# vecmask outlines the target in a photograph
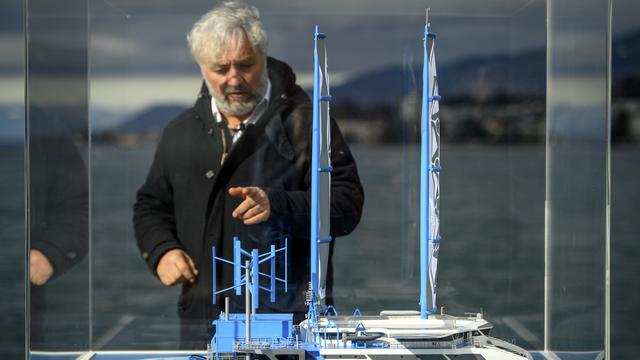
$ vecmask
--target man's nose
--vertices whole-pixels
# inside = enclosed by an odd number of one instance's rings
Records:
[[[241,75],[236,66],[231,66],[227,75],[227,81],[228,85],[232,86],[236,86],[241,84],[242,83],[242,79]]]

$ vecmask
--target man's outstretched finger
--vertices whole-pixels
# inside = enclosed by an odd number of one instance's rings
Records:
[[[242,190],[245,188],[241,187],[230,187],[228,191],[229,194],[236,197],[244,197],[245,195],[244,191]]]
[[[258,224],[267,220],[268,220],[268,212],[264,211],[255,216],[252,217],[244,220],[244,224],[249,225],[253,225]]]
[[[247,198],[242,202],[233,210],[232,215],[235,218],[243,218],[245,213],[246,212],[251,208],[255,206],[256,202],[252,199],[251,198]]]
[[[252,186],[250,187],[234,187],[229,189],[229,194],[233,196],[240,197],[244,199],[232,212],[232,217],[243,219],[245,224],[252,225],[267,221],[270,215],[270,203],[267,194],[259,187]]]
[[[248,210],[255,202],[251,199],[247,199],[246,192],[246,187],[232,187],[227,191],[231,196],[243,198],[241,199],[245,200],[239,204],[232,212],[232,216],[235,218],[240,218],[243,216],[244,212]]]
[[[241,189],[244,196],[249,197],[255,198],[259,196],[260,194],[260,189],[257,187],[245,187]]]
[[[245,220],[249,219],[255,216],[264,212],[266,212],[265,211],[264,207],[263,207],[258,204],[256,204],[256,205],[250,208],[246,211],[244,213],[241,218]]]

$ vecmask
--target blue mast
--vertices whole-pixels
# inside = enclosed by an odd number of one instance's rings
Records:
[[[327,72],[327,57],[324,39],[326,35],[320,32],[316,25],[314,36],[314,82],[313,105],[312,151],[311,178],[311,291],[316,295],[320,305],[324,305],[329,246],[332,239],[330,235],[330,189],[332,168],[330,157],[330,110],[329,105],[331,98],[329,94],[329,78]]]
[[[424,30],[423,45],[423,82],[421,124],[420,189],[420,271],[421,275],[420,292],[420,308],[421,318],[426,319],[429,313],[435,312],[435,304],[429,304],[429,290],[428,285],[432,280],[429,279],[430,269],[430,249],[434,244],[439,242],[441,238],[431,236],[432,232],[430,217],[438,216],[438,214],[431,214],[429,201],[430,197],[429,191],[430,185],[429,179],[432,174],[440,171],[439,167],[432,163],[432,158],[430,148],[430,141],[431,131],[434,131],[431,124],[430,108],[433,102],[441,98],[435,94],[430,94],[431,84],[429,43],[429,39],[435,39],[435,34],[431,33],[429,19],[429,8],[426,11],[426,22]],[[431,299],[436,296],[432,293]]]
[[[313,294],[317,294],[318,290],[318,240],[319,228],[318,224],[319,214],[319,200],[318,196],[319,182],[319,150],[320,124],[320,77],[318,47],[318,39],[326,36],[319,31],[319,28],[316,24],[314,35],[314,58],[313,103],[312,151],[311,178],[311,232],[310,236],[311,246],[311,256],[310,289]]]
[[[314,35],[314,77],[312,139],[311,162],[311,189],[310,246],[311,250],[310,273],[310,287],[307,297],[309,329],[316,329],[318,312],[325,306],[327,270],[329,251],[329,244],[332,240],[330,233],[330,208],[331,174],[332,170],[330,156],[330,128],[329,103],[331,99],[329,92],[329,80],[327,72],[327,57],[324,39],[326,37],[316,25]],[[319,339],[307,339],[307,341],[314,343]]]

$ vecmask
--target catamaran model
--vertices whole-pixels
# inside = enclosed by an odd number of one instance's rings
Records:
[[[461,317],[447,315],[437,309],[435,279],[440,238],[439,223],[439,177],[440,169],[439,100],[436,74],[434,45],[435,35],[430,29],[428,9],[423,41],[424,54],[421,129],[420,202],[420,248],[421,270],[420,309],[415,311],[381,311],[377,316],[363,316],[358,309],[350,316],[338,316],[334,308],[325,304],[326,267],[328,263],[330,236],[330,195],[331,177],[329,104],[331,100],[325,43],[326,36],[316,27],[314,37],[314,68],[312,156],[311,219],[311,280],[307,298],[308,310],[307,319],[295,326],[292,314],[273,314],[257,313],[259,290],[269,291],[271,301],[275,301],[276,282],[284,282],[286,291],[287,273],[277,275],[275,263],[280,253],[286,264],[287,243],[280,247],[272,245],[269,251],[259,255],[258,250],[246,251],[241,249],[239,240],[235,240],[233,261],[218,258],[213,249],[213,267],[220,261],[234,266],[234,286],[217,291],[214,277],[213,297],[233,288],[238,296],[245,286],[246,314],[229,314],[228,304],[214,323],[216,329],[208,353],[209,359],[238,358],[269,360],[338,359],[379,360],[461,360],[466,359],[516,360],[533,359],[527,351],[510,343],[488,336],[492,326],[480,313]],[[270,264],[270,271],[260,273],[258,265],[263,263]],[[261,276],[268,278],[270,287],[259,286]]]

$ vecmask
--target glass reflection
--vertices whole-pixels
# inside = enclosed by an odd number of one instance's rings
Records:
[[[545,0],[419,3],[413,1],[328,3],[257,1],[270,37],[269,53],[291,63],[302,84],[310,85],[310,32],[315,23],[333,35],[329,55],[336,101],[333,111],[358,161],[367,196],[364,218],[356,232],[336,244],[334,297],[339,309],[361,308],[365,313],[383,308],[416,308],[417,280],[415,247],[417,206],[417,100],[420,52],[419,41],[425,6],[431,5],[437,30],[443,136],[442,216],[443,242],[439,278],[439,301],[452,313],[483,310],[494,323],[499,337],[516,339],[519,345],[535,349],[543,348],[543,270],[545,90]],[[30,216],[33,249],[48,239],[59,254],[76,254],[66,258],[43,287],[31,286],[34,349],[86,349],[90,332],[94,349],[173,349],[177,347],[176,289],[164,289],[149,274],[135,246],[130,221],[134,193],[143,180],[163,125],[190,104],[201,78],[187,51],[184,36],[193,22],[213,4],[203,1],[180,2],[72,1],[64,4],[29,0],[30,35],[29,86],[30,131],[35,135],[32,139],[32,194],[52,194],[53,203],[39,195],[31,200],[36,213]],[[626,359],[635,350],[632,325],[638,298],[635,259],[639,256],[633,215],[638,199],[635,165],[640,130],[637,86],[638,3],[624,0],[614,3],[612,51],[612,214],[612,326],[614,359]],[[2,326],[1,351],[20,354],[24,338],[17,329],[22,325],[24,288],[11,285],[22,281],[24,209],[23,153],[21,139],[24,135],[23,65],[22,1],[3,1],[0,13],[2,132],[0,136],[3,197],[2,233],[10,256],[0,267],[10,314]],[[594,111],[574,112],[563,109],[552,116],[582,118],[587,126],[577,127],[568,121],[554,130],[586,138],[603,134],[598,120],[588,121]],[[87,227],[85,176],[88,154],[92,160],[92,282],[89,290],[87,244],[79,233]],[[603,25],[582,8],[566,16],[566,24]],[[90,60],[92,151],[88,152],[86,71]],[[592,337],[568,337],[562,326],[557,328],[559,345],[589,342]],[[57,216],[46,209],[62,205],[68,212],[53,224],[45,219]],[[90,22],[90,57],[86,57],[87,10]],[[595,323],[582,311],[572,319]],[[60,236],[45,235],[61,224]],[[61,163],[53,171],[49,159]],[[590,68],[597,76],[606,70]],[[89,327],[89,299],[93,300]],[[591,153],[601,163],[598,149]],[[589,152],[599,145],[585,145]],[[66,226],[77,221],[77,229]]]
[[[0,1],[0,220],[0,240],[2,248],[2,261],[0,261],[0,315],[2,319],[0,326],[0,358],[7,359],[25,358],[26,338],[25,334],[26,292],[25,276],[26,272],[25,219],[25,147],[24,138],[25,116],[24,90],[25,86],[24,67],[25,52],[24,15],[21,0]]]
[[[73,142],[73,133],[69,134],[55,117],[54,112],[31,106],[29,119],[30,133],[29,165],[30,169],[30,201],[29,206],[30,244],[31,322],[31,345],[34,350],[51,349],[68,350],[68,346],[82,349],[86,338],[84,332],[87,328],[88,311],[87,292],[88,279],[85,270],[67,273],[85,258],[88,248],[88,179],[85,164],[77,147]],[[75,329],[79,324],[85,329]]]
[[[517,340],[518,344],[530,348],[542,348],[543,272],[544,177],[545,1],[495,2],[476,4],[443,4],[433,9],[433,25],[437,25],[443,135],[442,228],[445,239],[441,249],[439,297],[449,313],[483,310],[496,325],[500,337]],[[290,62],[303,88],[310,89],[312,26],[319,23],[332,38],[328,49],[333,95],[332,110],[356,158],[367,197],[362,221],[354,233],[336,242],[334,299],[339,310],[350,312],[357,306],[366,313],[386,308],[415,309],[417,296],[417,204],[419,104],[421,41],[425,4],[404,1],[391,4],[363,2],[323,5],[309,3],[257,2],[269,37],[269,54]],[[129,224],[134,193],[143,181],[161,130],[171,118],[190,105],[202,79],[189,55],[184,38],[192,23],[212,5],[196,1],[179,5],[92,1],[91,6],[91,95],[92,136],[94,283],[94,343],[98,349],[177,348],[176,288],[164,288],[149,274],[135,246]],[[116,267],[129,275],[123,278],[105,270]]]
[[[25,339],[23,334],[25,299],[24,199],[25,185],[31,192],[30,236],[32,248],[49,257],[54,273],[42,286],[28,285],[32,294],[31,332],[34,350],[88,349],[90,332],[94,349],[173,349],[177,347],[176,289],[164,289],[150,276],[135,247],[130,221],[134,193],[143,180],[163,125],[190,104],[201,78],[187,51],[184,36],[193,22],[213,4],[203,1],[171,2],[83,1],[58,2],[10,0],[0,4],[0,136],[2,179],[2,236],[7,256],[1,267],[3,316],[0,352],[5,358],[22,357]],[[496,325],[500,337],[515,339],[519,345],[534,349],[543,347],[543,269],[545,90],[545,0],[498,1],[430,3],[437,28],[443,133],[442,224],[444,238],[439,275],[439,300],[451,313],[482,310]],[[307,88],[310,84],[310,28],[317,23],[333,35],[329,55],[336,101],[333,111],[359,163],[360,173],[368,196],[363,220],[356,233],[338,241],[334,264],[337,269],[334,294],[338,309],[415,308],[416,291],[417,137],[419,42],[425,4],[412,1],[329,3],[258,1],[270,38],[269,53],[290,62]],[[635,348],[633,321],[638,298],[635,259],[640,255],[634,209],[640,198],[636,187],[639,127],[637,1],[615,1],[612,40],[612,252],[612,359],[630,359]],[[24,180],[24,62],[23,3],[29,3],[29,73],[30,184]],[[591,112],[573,109],[553,111],[553,116],[581,119],[586,125],[578,127],[568,121],[553,129],[588,139],[605,130]],[[600,334],[571,337],[564,331],[574,320],[597,324],[583,310],[568,318],[556,330],[560,346],[600,341]],[[582,7],[566,17],[566,25],[581,23],[590,28],[601,23]],[[92,256],[88,257],[88,169],[92,174]],[[591,70],[599,79],[606,70],[590,67],[590,52],[576,68]],[[86,110],[90,110],[93,147],[88,153]],[[91,69],[91,107],[87,109],[87,63]],[[596,142],[584,148],[602,163]],[[90,58],[87,54],[87,13],[90,21]],[[559,250],[558,262],[575,257]],[[577,164],[587,175],[591,164]],[[574,46],[586,38],[576,32]],[[96,270],[89,289],[89,270]]]
[[[609,284],[604,280],[608,270],[609,164],[610,150],[608,41],[610,37],[608,3],[603,0],[569,4],[561,1],[549,1],[549,33],[547,133],[547,228],[545,236],[546,277],[545,308],[545,349],[560,352],[592,352],[589,358],[598,358],[605,349],[605,339],[609,336],[606,324],[608,313],[606,298]]]
[[[30,1],[27,8],[28,28],[27,94],[28,110],[27,129],[29,178],[28,184],[29,227],[28,231],[30,296],[30,350],[36,355],[42,351],[56,351],[87,350],[89,346],[89,283],[90,277],[87,256],[89,246],[88,227],[89,180],[86,167],[88,126],[86,73],[87,65],[86,5],[81,1],[67,2],[61,6],[45,1]]]
[[[640,175],[635,164],[640,155],[640,105],[638,56],[640,49],[640,24],[630,15],[640,10],[640,3],[632,0],[615,0],[613,4],[612,26],[611,73],[612,96],[611,101],[611,173],[611,337],[611,359],[635,359],[637,351],[637,345],[633,333],[633,326],[628,319],[639,319],[635,304],[640,300],[640,277],[636,276],[637,260],[640,255],[640,244],[636,239],[640,229],[635,210],[640,199],[640,190],[637,185],[640,180]]]

